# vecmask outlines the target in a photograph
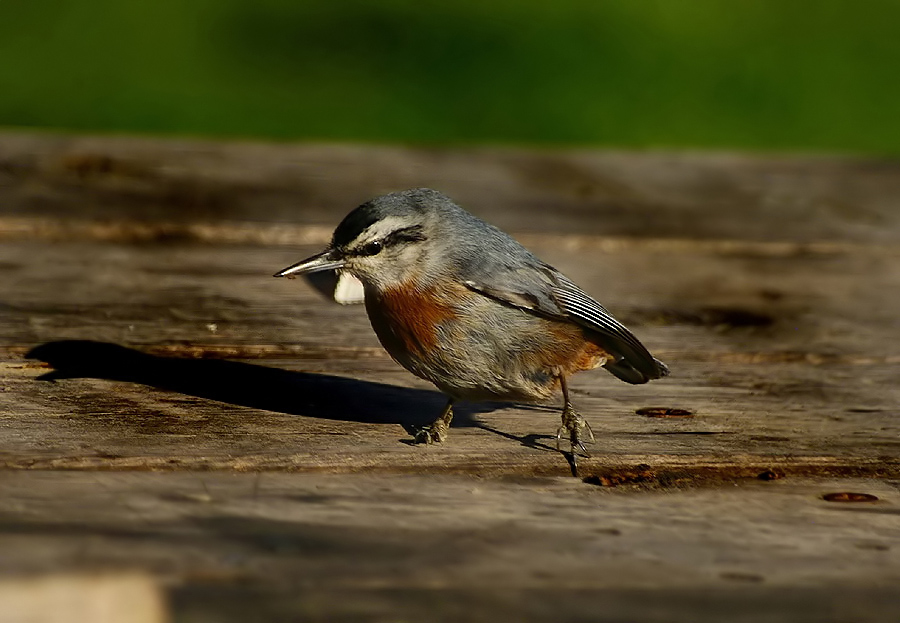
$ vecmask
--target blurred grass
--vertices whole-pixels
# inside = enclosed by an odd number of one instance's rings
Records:
[[[7,0],[0,4],[0,125],[98,131],[431,143],[478,142],[849,151],[900,154],[900,35],[900,0],[781,0],[521,0],[417,2],[413,0],[160,0],[150,3],[103,0]]]

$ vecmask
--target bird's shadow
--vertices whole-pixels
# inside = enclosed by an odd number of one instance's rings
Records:
[[[112,343],[78,340],[48,342],[31,350],[27,357],[45,362],[54,369],[38,378],[48,381],[77,378],[92,378],[134,383],[225,403],[287,414],[334,420],[381,424],[399,424],[410,434],[433,421],[440,413],[447,398],[437,391],[409,388],[318,373],[293,371],[234,361],[211,359],[191,359],[153,355]],[[521,438],[497,431],[478,422],[474,415],[506,407],[509,403],[466,403],[455,410],[453,427],[476,427],[507,437],[511,437],[530,447],[542,447],[531,435]]]

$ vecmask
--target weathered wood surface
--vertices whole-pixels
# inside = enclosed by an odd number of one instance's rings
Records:
[[[230,473],[216,472],[125,473],[24,471],[4,473],[0,499],[0,572],[30,573],[144,568],[168,590],[177,621],[543,621],[715,621],[807,623],[897,621],[899,483],[852,479],[752,482],[745,486],[641,491],[591,486],[572,478],[483,479],[438,475]],[[847,487],[863,489],[881,498],[880,502],[840,505],[820,500],[820,493]]]
[[[4,559],[4,573],[119,568],[156,572],[172,590],[176,615],[190,621],[228,614],[223,596],[242,584],[249,604],[273,603],[268,621],[303,613],[314,620],[420,618],[431,603],[433,620],[488,619],[508,610],[533,619],[667,620],[648,605],[648,591],[692,620],[718,620],[732,605],[760,615],[746,620],[895,620],[900,612],[897,510],[900,469],[900,421],[897,417],[900,325],[900,163],[850,159],[466,150],[239,144],[7,134],[0,137],[0,481],[4,488],[0,539],[18,543],[24,533],[44,553],[30,563],[26,548]],[[345,212],[379,192],[421,185],[437,187],[516,236],[615,311],[674,372],[669,379],[633,388],[600,371],[574,377],[576,403],[598,433],[593,458],[582,463],[587,483],[567,477],[568,467],[553,447],[558,407],[478,404],[461,409],[447,445],[414,447],[407,431],[434,418],[443,400],[435,390],[397,367],[378,346],[362,308],[334,306],[302,281],[271,280],[270,273],[320,248]],[[879,502],[842,506],[820,500],[822,493],[849,489],[876,494]],[[644,406],[689,409],[693,418],[655,418],[635,413]],[[277,482],[277,496],[251,494],[257,477],[233,472],[266,472],[257,482]],[[224,541],[243,544],[237,568],[219,549]],[[181,551],[185,533],[206,535],[196,554]],[[454,554],[498,542],[459,566]],[[755,480],[766,469],[787,477],[771,484]],[[346,590],[361,594],[358,611],[339,596]],[[622,529],[630,538],[596,536],[592,530]],[[96,551],[81,558],[66,553],[96,542]],[[624,484],[614,495],[589,483]],[[344,584],[359,555],[365,568]],[[459,598],[481,605],[460,615]],[[130,521],[166,526],[140,531]],[[121,474],[136,469],[182,474]],[[474,504],[468,489],[484,491]]]

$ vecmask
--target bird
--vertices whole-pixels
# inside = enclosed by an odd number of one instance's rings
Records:
[[[365,307],[375,334],[389,355],[410,373],[434,384],[448,398],[442,412],[431,424],[416,431],[415,442],[428,444],[446,441],[456,401],[542,402],[561,391],[564,402],[556,442],[577,475],[577,456],[589,456],[583,443],[595,440],[590,425],[573,405],[567,381],[572,374],[601,367],[626,383],[640,384],[669,375],[669,367],[651,355],[645,346],[606,309],[560,271],[542,261],[506,233],[462,208],[441,192],[426,188],[415,188],[378,196],[352,210],[335,228],[330,244],[321,252],[276,272],[274,277],[287,277],[331,270],[354,277],[362,283]]]

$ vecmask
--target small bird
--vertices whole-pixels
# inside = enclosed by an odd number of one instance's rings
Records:
[[[443,442],[447,436],[455,401],[542,401],[561,389],[564,402],[556,443],[577,474],[576,455],[588,456],[583,442],[595,440],[589,425],[572,405],[567,380],[571,374],[601,366],[626,383],[641,384],[670,374],[665,364],[654,358],[635,336],[607,310],[556,269],[540,260],[508,235],[466,211],[442,193],[424,187],[383,195],[358,206],[339,223],[326,250],[275,273],[279,277],[333,270],[349,273],[363,284],[365,308],[377,337],[393,359],[413,374],[436,385],[449,398],[439,418],[416,433],[417,443]],[[564,437],[570,445],[568,453],[559,447]]]

